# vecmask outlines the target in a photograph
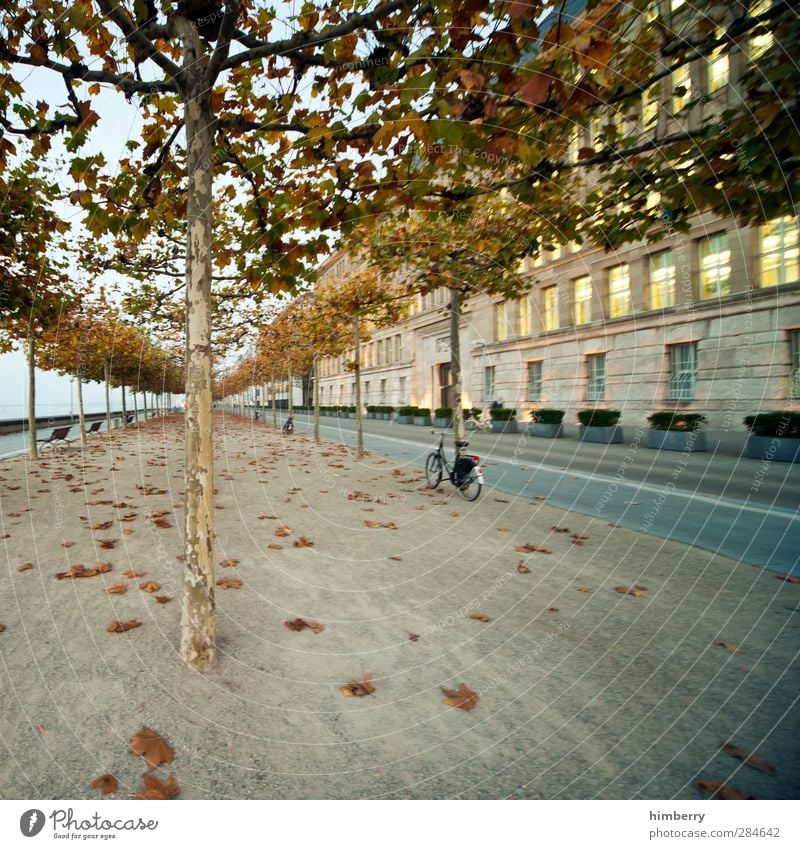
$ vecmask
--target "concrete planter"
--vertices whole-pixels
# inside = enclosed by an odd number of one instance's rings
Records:
[[[528,425],[528,432],[530,436],[546,438],[563,438],[563,423],[556,424],[535,422]]]
[[[426,426],[430,427],[432,424],[432,420],[430,416],[413,416],[413,422],[415,425]]]
[[[390,413],[381,413],[383,414],[379,414],[378,418],[388,421],[392,419],[392,414]]]
[[[579,441],[610,444],[615,443],[621,443],[623,440],[623,426],[617,426],[600,427],[596,426],[586,426],[580,425],[578,429],[578,437]]]
[[[685,452],[706,452],[706,434],[702,431],[672,431],[649,429],[647,433],[647,447],[655,449]]]
[[[436,417],[433,421],[433,426],[437,428],[442,428],[444,429],[452,427],[452,418],[442,418]]]
[[[410,416],[403,416],[397,415],[395,418],[395,422],[399,424],[409,425],[414,424],[414,417]]]
[[[518,421],[511,419],[513,420],[501,421],[492,421],[491,425],[493,433],[518,433]]]
[[[745,447],[745,453],[748,458],[793,463],[800,462],[800,438],[748,435]]]

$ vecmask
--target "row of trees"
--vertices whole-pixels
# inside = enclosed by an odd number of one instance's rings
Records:
[[[287,19],[285,5],[256,0],[115,0],[8,0],[0,13],[0,170],[41,160],[56,135],[64,141],[65,177],[76,185],[67,198],[85,212],[84,225],[98,239],[109,235],[135,247],[159,238],[182,282],[171,289],[184,299],[180,317],[161,286],[149,289],[144,275],[135,300],[168,306],[185,322],[186,460],[185,576],[181,642],[184,659],[198,670],[210,669],[216,658],[213,575],[212,327],[229,302],[257,304],[275,293],[298,291],[335,232],[412,209],[404,225],[414,229],[425,216],[449,217],[466,208],[465,234],[472,239],[468,220],[502,192],[527,208],[531,241],[518,243],[519,253],[542,250],[554,225],[571,241],[586,232],[600,245],[614,245],[663,229],[665,214],[678,230],[701,208],[753,223],[793,208],[800,154],[796,120],[800,70],[793,60],[800,37],[800,21],[787,0],[765,4],[589,0],[576,15],[562,0],[437,0],[350,0],[340,3],[306,1]],[[740,55],[752,35],[772,38],[769,48],[742,76],[740,100],[669,131],[622,138],[610,119],[600,134],[600,147],[566,155],[574,127],[612,109],[624,120],[638,111],[643,95],[661,101],[670,76],[698,60]],[[141,113],[141,131],[119,163],[84,149],[101,119],[101,100],[114,96]],[[457,317],[460,294],[476,285],[419,256],[426,287],[449,286]],[[580,174],[602,168],[598,189],[588,197],[580,188]],[[350,323],[355,343],[361,300],[335,319]],[[19,79],[52,80],[38,99]],[[371,260],[389,269],[397,258],[387,246]],[[646,201],[655,189],[663,202],[654,210]],[[259,350],[277,352],[268,332]],[[683,91],[692,105],[700,105],[701,93]],[[455,247],[447,262],[459,266]]]

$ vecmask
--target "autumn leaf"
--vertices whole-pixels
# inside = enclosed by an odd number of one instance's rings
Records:
[[[95,576],[100,573],[110,571],[110,564],[98,564],[98,566],[109,567],[107,568],[88,568],[81,564],[76,564],[70,567],[70,569],[63,572],[59,572],[55,574],[56,579],[61,580],[73,578],[87,578]]]
[[[381,522],[374,520],[364,520],[367,527],[374,528],[399,529],[395,522],[390,521],[388,522]]]
[[[103,522],[92,525],[92,530],[105,530],[109,528],[113,525],[113,520],[110,520]]]
[[[795,584],[800,584],[800,577],[792,575],[775,575],[775,579],[776,578],[785,582]]]
[[[234,588],[239,588],[243,585],[241,579],[235,578],[219,578],[216,583],[219,587],[223,589]]]
[[[280,538],[289,536],[292,532],[292,528],[284,525],[276,529],[275,536]]]
[[[220,561],[220,565],[224,568],[231,568],[236,566],[240,563],[238,559],[231,558]]]
[[[569,528],[565,527],[551,526],[550,530],[553,532],[558,533],[568,533],[570,532]]]
[[[777,771],[775,767],[753,752],[749,750],[738,747],[730,743],[726,743],[722,745],[721,750],[732,757],[737,758],[756,770],[772,775]]]
[[[306,537],[301,535],[300,537],[293,542],[293,546],[297,548],[304,547],[310,547],[314,545],[314,542]]]
[[[272,543],[268,545],[268,548],[274,550],[282,550],[283,546],[282,546],[278,544]]]
[[[560,609],[556,607],[549,607],[548,609],[547,607],[547,612],[559,612]]]
[[[96,561],[96,562],[93,568],[95,569],[96,573],[100,574],[109,573],[112,569],[112,565],[108,562],[104,562]]]
[[[160,517],[153,520],[153,523],[156,527],[164,529],[173,527],[171,524],[166,518]]]
[[[4,624],[0,623],[0,633],[4,632],[6,630],[6,626]]]
[[[115,546],[118,541],[117,539],[107,539],[105,540],[99,540],[97,541],[100,547],[104,549],[111,549]]]
[[[33,564],[29,562],[17,567],[17,571],[19,572],[23,572],[28,571],[34,568],[34,564]]]
[[[550,76],[537,72],[523,83],[516,91],[516,97],[531,107],[535,107],[543,102],[547,99],[552,80]]]
[[[168,800],[173,798],[178,794],[180,789],[173,775],[165,781],[150,773],[143,774],[144,790],[138,794],[131,794],[131,798],[145,800]]]
[[[470,614],[470,618],[486,623],[490,622],[492,618],[487,615],[482,613],[477,612]]]
[[[419,635],[415,633],[409,633],[409,640],[413,642],[414,642],[418,641],[419,637]]]
[[[402,561],[402,557],[398,556],[390,556],[388,559],[395,561]]]
[[[459,708],[466,711],[470,711],[474,709],[479,699],[478,694],[472,691],[462,682],[456,690],[450,690],[442,687],[442,692],[446,697],[442,703],[455,708]]]
[[[74,546],[77,544],[73,541],[69,541],[62,543],[62,547],[67,548],[69,548]]]
[[[125,582],[117,582],[110,585],[106,587],[106,592],[110,594],[123,594],[127,592],[129,585]]]
[[[164,596],[166,595],[155,596],[155,601],[160,604],[166,604],[172,601],[172,597]]]
[[[641,597],[646,588],[637,586],[632,588],[624,585],[621,585],[614,588],[616,593],[624,594],[636,597]]]
[[[578,592],[587,593],[591,593],[592,589],[585,586],[579,586],[575,588]]]
[[[134,619],[124,622],[116,620],[106,627],[106,631],[112,633],[122,633],[139,627],[143,624],[139,621]]]
[[[132,578],[137,578],[142,577],[147,573],[144,571],[136,571],[132,569],[128,569],[122,573],[125,577]]]
[[[700,790],[711,794],[717,798],[725,800],[751,800],[755,797],[746,795],[737,789],[723,782],[716,780],[702,780],[697,782]]]
[[[287,620],[284,624],[289,630],[296,631],[301,631],[306,628],[310,629],[315,633],[319,633],[323,630],[325,626],[318,622],[311,620],[306,620],[299,617],[293,620]]]
[[[143,591],[148,593],[152,593],[156,592],[161,589],[161,585],[154,581],[147,581],[149,582],[144,582],[139,585],[139,589]]]
[[[163,763],[172,763],[174,756],[174,751],[158,733],[144,726],[140,731],[131,738],[131,753],[144,756],[151,770]]]
[[[362,680],[355,679],[351,681],[346,685],[339,688],[342,694],[349,697],[357,697],[369,695],[375,692],[375,687],[371,683],[373,677],[371,673],[366,673]]]
[[[103,795],[107,795],[116,792],[118,788],[118,781],[113,775],[106,773],[93,780],[90,787],[100,789]]]
[[[736,654],[744,653],[742,649],[741,649],[735,644],[729,642],[721,641],[715,641],[714,644],[722,647]]]
[[[551,554],[550,550],[543,546],[531,544],[522,544],[524,545],[515,546],[514,550],[522,553],[539,552]]]
[[[519,560],[517,565],[517,569],[518,573],[523,574],[528,574],[532,571],[523,563],[525,561]]]

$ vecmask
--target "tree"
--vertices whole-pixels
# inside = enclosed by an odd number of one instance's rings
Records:
[[[604,163],[611,185],[626,185],[632,207],[642,198],[641,184],[652,184],[652,150],[673,163],[696,157],[691,187],[704,177],[715,181],[705,194],[720,209],[724,200],[714,188],[720,176],[740,177],[749,166],[758,178],[736,200],[736,210],[752,217],[763,193],[775,204],[788,197],[785,175],[759,163],[776,149],[798,157],[791,115],[773,107],[771,83],[795,102],[798,70],[781,52],[797,43],[797,23],[785,1],[755,19],[740,13],[719,37],[717,15],[695,38],[675,38],[661,15],[651,21],[640,14],[646,4],[589,3],[583,20],[566,23],[562,2],[354,0],[339,4],[305,2],[294,20],[283,22],[268,4],[223,0],[149,3],[78,0],[30,4],[9,0],[0,14],[0,64],[49,74],[65,86],[68,106],[27,102],[22,84],[9,71],[0,87],[0,156],[9,154],[9,134],[28,139],[31,156],[42,156],[53,134],[64,133],[72,177],[81,184],[71,197],[85,209],[91,233],[126,232],[143,239],[154,221],[184,221],[186,244],[186,553],[181,645],[184,658],[199,671],[210,669],[216,658],[213,586],[211,354],[214,187],[222,197],[236,180],[249,192],[247,201],[232,188],[237,230],[231,232],[233,263],[260,257],[244,272],[244,285],[269,293],[295,287],[333,228],[350,226],[362,213],[388,205],[445,204],[508,187],[514,195],[571,220],[564,210],[580,207],[563,188],[577,169]],[[643,76],[648,86],[697,55],[708,55],[765,26],[774,29],[779,47],[763,63],[764,85],[754,81],[753,101],[767,112],[759,125],[746,125],[742,109],[726,123],[742,136],[720,141],[719,122],[622,149],[612,146],[569,167],[554,157],[554,144],[563,149],[565,124],[597,109],[629,104],[641,96]],[[144,117],[138,158],[123,161],[114,178],[105,173],[103,156],[79,154],[99,116],[91,103],[104,85],[139,105]],[[454,148],[509,156],[511,164],[497,180],[480,180]],[[729,148],[740,138],[748,140],[748,162],[731,165]],[[663,196],[685,192],[685,184],[661,170]],[[424,161],[406,154],[411,140],[427,145]],[[625,229],[608,222],[609,238],[624,238]],[[444,153],[431,152],[430,145],[441,140],[451,147]],[[547,31],[537,23],[546,11],[553,11]],[[312,99],[300,83],[310,80]]]

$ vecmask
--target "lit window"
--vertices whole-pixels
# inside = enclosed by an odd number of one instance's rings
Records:
[[[790,333],[790,373],[789,399],[793,400],[800,400],[800,330],[792,330]]]
[[[402,335],[396,335],[394,339],[394,357],[395,361],[401,361],[403,353],[402,350]]]
[[[548,331],[556,330],[559,326],[557,286],[551,286],[544,289],[544,317],[545,329]]]
[[[708,237],[700,242],[700,281],[701,297],[705,299],[728,295],[730,291],[730,251],[728,245],[728,238],[725,232]]]
[[[605,354],[588,355],[588,374],[587,401],[601,401],[605,399],[605,374],[606,358]]]
[[[750,60],[754,61],[760,58],[773,44],[773,36],[771,32],[761,32],[752,36],[749,43],[749,48]],[[749,13],[751,17],[759,17],[769,10],[772,0],[756,0],[750,7]]]
[[[497,341],[505,341],[509,335],[509,328],[507,302],[504,301],[496,305],[496,337]]]
[[[760,227],[760,287],[768,287],[798,281],[798,233],[797,220],[790,216],[769,221]]]
[[[609,269],[609,316],[613,318],[629,314],[632,310],[630,286],[629,268],[627,264],[623,264]]]
[[[697,349],[696,342],[676,344],[669,346],[670,366],[669,400],[680,401],[691,401],[694,397],[696,377]]]
[[[675,305],[676,275],[673,250],[666,250],[650,256],[650,309],[661,309]]]
[[[676,69],[672,74],[672,81],[673,99],[672,97],[673,110],[676,114],[682,111],[686,106],[691,98],[691,77],[689,64],[687,63]]]
[[[545,254],[543,246],[540,246],[538,253],[534,255],[532,264],[534,268],[538,268],[543,266],[545,262]]]
[[[659,107],[658,96],[653,87],[644,90],[642,94],[642,116],[644,127],[647,128],[655,127],[657,123]]]
[[[527,400],[533,402],[541,401],[542,387],[542,361],[528,362],[528,393]]]
[[[518,320],[519,336],[529,336],[531,331],[530,322],[530,303],[529,299],[526,295],[518,300]]]
[[[728,84],[729,78],[729,62],[728,55],[725,51],[725,45],[721,45],[712,52],[708,58],[708,91],[711,95]]]
[[[592,281],[590,276],[584,276],[574,281],[574,321],[576,325],[585,324],[591,322]]]

